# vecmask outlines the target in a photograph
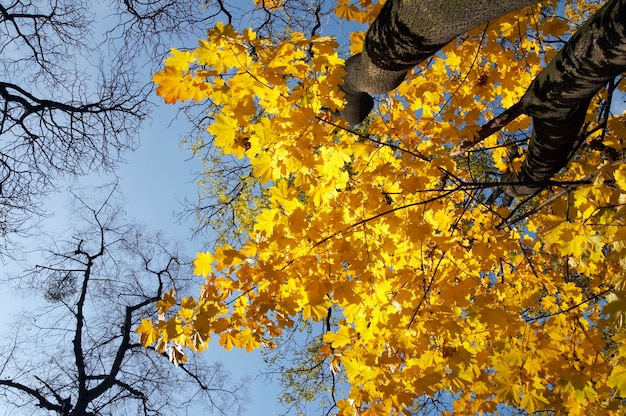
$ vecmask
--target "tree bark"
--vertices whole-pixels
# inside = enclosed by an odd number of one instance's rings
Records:
[[[576,147],[585,119],[587,109],[593,96],[610,81],[626,70],[626,0],[610,0],[574,34],[557,55],[531,84],[520,102],[524,113],[533,118],[533,129],[528,150],[528,155],[517,177],[522,185],[505,187],[505,192],[511,196],[529,195],[537,191],[556,173],[566,165]]]
[[[517,114],[527,114],[533,118],[533,128],[527,157],[519,174],[505,175],[507,183],[517,181],[521,185],[507,185],[504,189],[509,196],[530,195],[543,187],[555,173],[565,166],[576,148],[589,104],[593,96],[611,80],[626,70],[626,0],[610,0],[574,34],[559,53],[531,84],[518,105]],[[346,73],[342,88],[346,95],[347,103],[340,116],[352,124],[359,124],[373,108],[373,100],[369,94],[385,93],[397,87],[403,80],[408,70],[432,55],[457,36],[478,25],[535,2],[531,0],[496,2],[485,0],[442,0],[414,1],[391,0],[386,3],[367,32],[363,53],[350,57],[346,62]]]
[[[490,0],[431,0],[427,1],[407,0],[388,0],[368,30],[362,52],[347,59],[345,67],[346,71],[342,88],[346,95],[347,103],[340,116],[352,124],[358,124],[366,118],[373,106],[373,100],[369,94],[387,93],[398,86],[412,67],[425,60],[462,33],[498,17],[536,2],[536,0],[512,0],[504,2],[497,2]]]

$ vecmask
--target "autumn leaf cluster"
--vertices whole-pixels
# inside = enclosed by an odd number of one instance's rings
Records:
[[[409,74],[408,79],[389,96],[381,97],[373,114],[358,128],[330,116],[344,105],[340,86],[344,67],[333,38],[290,33],[282,40],[257,38],[253,30],[236,31],[232,26],[218,24],[193,51],[172,50],[163,70],[154,76],[158,94],[168,103],[192,100],[211,104],[209,135],[223,153],[248,160],[250,177],[263,186],[264,206],[249,207],[254,216],[242,245],[224,245],[196,256],[196,273],[207,279],[197,299],[185,298],[177,302],[172,292],[159,304],[160,320],[143,322],[138,330],[145,345],[202,351],[215,336],[226,349],[272,347],[274,338],[291,328],[299,315],[326,327],[318,354],[350,384],[349,396],[337,399],[335,411],[341,415],[405,415],[418,398],[444,391],[451,397],[448,413],[494,412],[501,403],[531,413],[544,410],[573,415],[624,413],[626,394],[626,339],[621,324],[626,318],[626,168],[623,159],[626,116],[608,112],[610,94],[600,93],[589,108],[586,142],[566,169],[554,179],[561,184],[511,208],[485,202],[501,173],[518,168],[524,155],[531,120],[521,117],[461,157],[449,157],[450,151],[475,133],[482,124],[515,103],[561,44],[598,5],[593,2],[571,1],[536,5],[469,32]],[[381,6],[362,0],[357,5],[338,0],[335,14],[342,19],[370,23]],[[362,47],[363,32],[350,35],[352,54]],[[341,314],[337,324],[325,326],[331,309]],[[613,96],[626,89],[625,82],[616,83]]]

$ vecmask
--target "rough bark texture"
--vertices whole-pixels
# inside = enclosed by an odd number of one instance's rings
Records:
[[[529,145],[528,156],[518,176],[511,174],[505,177],[505,182],[519,181],[520,185],[504,187],[509,196],[529,195],[542,188],[553,175],[566,165],[576,147],[585,118],[586,111],[593,96],[611,80],[626,70],[626,0],[610,0],[574,34],[555,58],[535,79],[520,102],[521,112],[533,117],[533,131]],[[346,60],[346,74],[342,88],[346,92],[347,104],[340,116],[352,124],[359,124],[373,108],[373,100],[369,94],[385,93],[397,87],[403,80],[408,70],[433,54],[461,33],[488,21],[535,2],[534,0],[521,0],[502,2],[483,0],[430,0],[426,1],[406,0],[389,0],[368,30],[363,52]]]
[[[512,196],[518,196],[531,194],[540,189],[545,182],[567,164],[575,148],[585,119],[586,111],[593,96],[611,80],[626,70],[626,0],[612,0],[607,3],[575,33],[552,61],[534,80],[521,100],[523,112],[533,118],[533,130],[526,159],[518,176],[519,181],[526,185],[506,187],[505,192]]]
[[[363,52],[349,58],[346,62],[346,73],[342,89],[346,92],[347,104],[341,115],[345,119],[352,124],[359,124],[369,113],[374,104],[369,94],[385,93],[397,87],[403,80],[408,70],[432,55],[459,35],[490,20],[537,2],[534,0],[514,0],[503,2],[488,0],[432,0],[428,1],[408,0],[390,0],[385,4],[367,32]]]

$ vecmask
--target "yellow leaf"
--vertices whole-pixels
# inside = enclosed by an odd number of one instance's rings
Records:
[[[520,403],[520,399],[521,391],[520,387],[514,383],[505,383],[503,382],[498,384],[495,391],[498,399],[504,402],[511,404],[515,404]]]
[[[157,72],[153,77],[153,82],[158,85],[156,91],[157,95],[161,96],[167,104],[172,104],[178,101],[183,101],[188,99],[191,81],[190,76],[172,67],[166,66],[163,71]]]
[[[345,20],[350,21],[358,20],[360,12],[356,6],[344,4],[340,4],[335,7],[335,12],[338,17]]]
[[[570,29],[569,25],[566,20],[556,17],[547,22],[544,26],[544,30],[552,36],[557,37],[562,36],[567,33]]]
[[[525,409],[529,413],[535,413],[535,411],[543,409],[545,406],[550,404],[548,400],[544,396],[539,393],[535,391],[531,391],[523,393],[522,398],[520,402],[520,406]]]
[[[451,51],[446,54],[445,60],[445,64],[450,68],[455,71],[458,71],[461,63],[462,61],[460,56]]]
[[[208,132],[215,136],[215,144],[223,148],[226,153],[230,153],[234,147],[236,134],[239,127],[236,118],[231,115],[226,115],[222,113],[215,116],[215,122],[209,125]]]
[[[181,301],[181,308],[190,309],[194,309],[196,306],[197,305],[195,299],[192,297],[184,297]]]
[[[235,335],[234,335],[229,331],[225,331],[220,334],[219,340],[219,344],[227,350],[230,351],[233,347],[238,345],[238,343]]]
[[[337,332],[328,332],[324,335],[323,339],[325,343],[330,343],[333,348],[341,348],[349,345],[356,336],[356,332],[354,328],[347,326],[341,326]]]
[[[252,351],[261,345],[261,342],[256,338],[254,334],[250,328],[247,328],[237,334],[237,345],[245,348],[248,353]]]
[[[359,375],[363,373],[366,369],[366,367],[364,363],[360,361],[353,358],[348,359],[342,359],[341,363],[345,369],[346,375],[349,377],[354,377],[355,375]]]
[[[206,277],[212,270],[212,264],[214,259],[212,254],[208,252],[200,252],[196,254],[196,258],[193,262],[194,266],[194,274],[199,275]]]
[[[618,168],[615,172],[614,175],[616,183],[622,190],[626,192],[626,164],[620,164]]]
[[[146,319],[142,319],[141,324],[137,327],[136,331],[140,336],[140,342],[145,346],[143,347],[148,347],[155,343],[159,337],[159,333],[154,327],[151,321]]]
[[[323,303],[317,303],[315,304],[311,303],[307,303],[303,308],[303,315],[304,319],[312,319],[315,321],[319,321],[324,318],[328,315],[328,309],[329,305],[327,301]]]
[[[340,149],[331,147],[325,147],[320,150],[323,161],[320,167],[320,172],[326,180],[340,176],[344,172],[344,168],[351,159],[350,155]]]
[[[163,295],[161,299],[156,303],[157,308],[160,316],[164,316],[172,306],[174,306],[176,302],[175,291],[174,289],[170,289],[167,293]]]
[[[357,32],[352,32],[350,35],[350,52],[352,56],[361,52],[363,48],[363,44],[365,37],[365,32],[361,31]]]
[[[623,327],[626,323],[626,291],[615,291],[607,296],[606,303],[603,308],[603,313],[609,316],[612,323],[617,327]]]
[[[272,158],[266,153],[262,153],[250,161],[253,167],[253,172],[255,176],[262,182],[268,182],[272,177],[273,167],[274,169]]]
[[[264,209],[256,218],[254,229],[259,232],[263,232],[267,238],[272,235],[275,224],[275,220],[278,210],[276,209]]]
[[[172,68],[182,73],[189,70],[189,64],[195,60],[195,57],[193,53],[188,51],[180,51],[174,48],[173,47],[170,51],[171,56],[165,59],[164,63],[166,67]]]
[[[542,368],[541,362],[533,357],[528,357],[524,362],[524,369],[528,375],[533,376],[538,375]]]

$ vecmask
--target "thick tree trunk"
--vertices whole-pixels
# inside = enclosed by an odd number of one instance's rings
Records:
[[[522,183],[516,186],[507,186],[504,191],[511,196],[529,195],[543,187],[552,176],[565,166],[575,148],[590,100],[608,82],[626,70],[626,0],[611,0],[575,33],[555,58],[535,79],[519,103],[520,112],[533,117],[533,131],[529,146],[528,156],[517,178],[511,178]],[[457,36],[478,25],[535,2],[534,0],[519,0],[503,2],[484,0],[389,0],[367,32],[363,53],[350,57],[346,62],[346,73],[342,87],[346,94],[347,104],[340,116],[352,124],[360,123],[373,108],[373,100],[369,94],[389,92],[400,84],[410,68],[429,57]]]
[[[522,111],[533,118],[533,130],[526,159],[518,176],[518,180],[525,185],[505,187],[505,192],[512,196],[528,195],[540,189],[545,182],[566,165],[578,141],[580,132],[585,120],[586,111],[593,96],[611,80],[626,70],[626,0],[610,0],[574,34],[563,48],[544,70],[536,77],[521,100]]]
[[[459,35],[475,27],[513,11],[537,2],[537,0],[515,0],[503,1],[480,0],[388,0],[367,32],[363,52],[349,58],[346,62],[346,73],[342,88],[346,94],[347,104],[340,116],[352,124],[358,124],[368,115],[373,106],[373,101],[369,94],[385,93],[397,87],[403,80],[408,70],[432,55]]]

